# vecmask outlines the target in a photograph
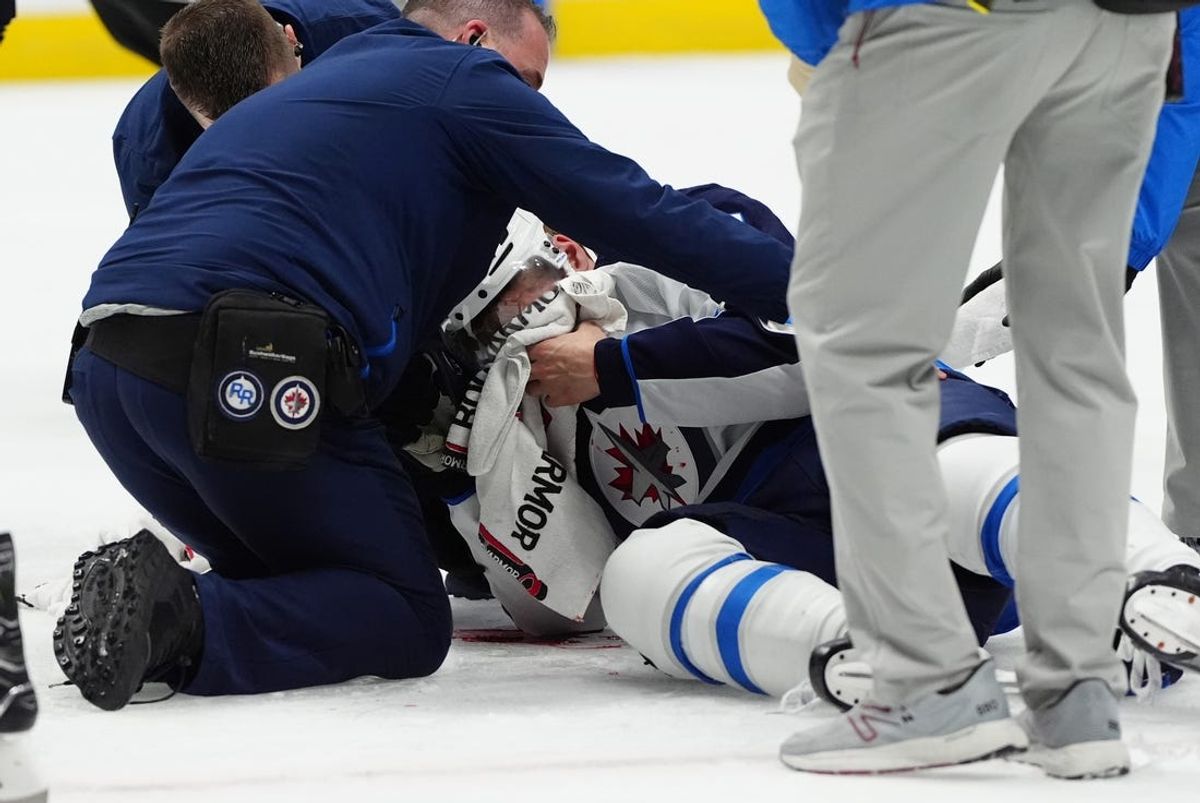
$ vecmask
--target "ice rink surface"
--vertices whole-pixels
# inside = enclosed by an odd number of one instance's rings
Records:
[[[254,697],[177,698],[108,714],[93,708],[61,680],[50,649],[51,619],[37,611],[23,614],[27,651],[42,706],[41,720],[27,739],[0,744],[0,751],[23,751],[39,766],[55,801],[289,801],[733,801],[864,800],[972,803],[1040,799],[1112,801],[1186,799],[1200,789],[1200,677],[1191,677],[1148,703],[1127,701],[1122,711],[1137,770],[1125,779],[1084,785],[1050,781],[1034,770],[1000,761],[908,777],[846,780],[788,772],[774,757],[787,734],[832,714],[826,707],[796,715],[779,713],[774,701],[661,677],[610,635],[555,645],[513,642],[502,614],[487,603],[455,603],[457,637],[444,667],[432,678],[397,683],[365,679],[337,686]],[[68,341],[91,270],[126,223],[112,166],[109,134],[135,83],[3,85],[0,105],[0,527],[13,530],[18,548],[20,589],[66,576],[76,555],[105,533],[122,538],[138,529],[145,516],[109,475],[59,396]],[[799,107],[785,81],[782,56],[572,62],[554,64],[546,92],[592,139],[638,160],[659,180],[679,186],[717,180],[757,196],[791,225],[798,214],[798,191],[790,143]],[[1157,510],[1159,506],[1163,421],[1156,297],[1152,274],[1139,281],[1128,299],[1130,369],[1141,400],[1133,492]],[[993,198],[971,268],[981,270],[999,256],[998,207]],[[1011,391],[1012,361],[1002,358],[973,373]],[[1008,666],[1020,643],[1012,638],[996,646]]]

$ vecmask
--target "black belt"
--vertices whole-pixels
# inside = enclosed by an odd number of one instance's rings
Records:
[[[134,375],[179,394],[187,394],[194,352],[202,316],[199,312],[156,316],[120,314],[99,320],[90,326],[83,345],[95,354]],[[365,392],[358,368],[359,352],[342,329],[338,326],[331,342],[330,362],[327,380],[331,405],[346,416],[361,415],[365,410]],[[70,366],[62,399],[69,404]]]
[[[186,393],[201,317],[199,313],[183,314],[154,316],[121,314],[102,319],[91,325],[84,345],[96,355],[137,376],[179,394]]]

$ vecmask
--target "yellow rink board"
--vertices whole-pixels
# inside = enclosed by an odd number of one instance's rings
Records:
[[[9,25],[0,48],[0,80],[64,79],[147,75],[157,68],[149,62],[118,45],[94,13],[50,16],[19,16]]]
[[[562,57],[721,51],[744,51],[777,48],[755,0],[556,0],[551,6],[561,29],[556,54]],[[19,16],[9,27],[0,50],[0,80],[67,79],[149,75],[154,66],[116,44],[93,12],[63,15]]]
[[[559,24],[558,54],[564,56],[586,56],[637,53],[665,53],[762,50],[781,47],[771,34],[756,0],[554,0],[550,6]]]

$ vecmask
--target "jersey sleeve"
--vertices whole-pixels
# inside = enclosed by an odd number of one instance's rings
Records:
[[[839,28],[846,18],[847,10],[846,3],[838,0],[759,0],[759,4],[773,33],[785,47],[804,63],[815,66],[827,55],[837,41]]]
[[[1200,158],[1200,6],[1179,12],[1179,53],[1183,76],[1183,95],[1180,100],[1166,103],[1160,112],[1154,142],[1136,207],[1128,264],[1136,270],[1142,270],[1166,245],[1176,227]]]
[[[685,318],[630,334],[620,339],[610,338],[597,342],[594,353],[601,395],[586,405],[593,409],[636,405],[642,421],[669,421],[678,426],[705,427],[759,422],[807,416],[810,411],[791,328],[763,322],[732,312],[698,320]]]
[[[785,296],[792,249],[702,201],[694,200],[651,179],[635,162],[592,143],[543,97],[524,84],[508,64],[495,54],[471,53],[465,58],[443,95],[444,122],[471,179],[510,204],[530,210],[548,224],[615,260],[651,265],[663,273],[768,318],[785,318]]]

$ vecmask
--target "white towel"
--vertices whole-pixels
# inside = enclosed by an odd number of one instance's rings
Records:
[[[514,593],[524,594],[568,621],[594,624],[597,618],[593,602],[604,565],[617,541],[600,507],[575,481],[574,454],[576,407],[544,408],[539,400],[524,396],[531,368],[527,348],[537,342],[572,331],[580,320],[594,321],[608,333],[623,331],[627,318],[625,308],[612,297],[614,282],[606,273],[571,274],[503,329],[497,354],[476,395],[469,392],[446,444],[450,453],[465,454],[467,472],[477,478],[478,516],[472,524],[473,506],[456,506],[454,521],[476,555],[482,547],[488,558],[482,562],[492,590],[502,602]],[[530,628],[545,632],[544,622],[534,624],[530,616]],[[509,610],[518,626],[523,626],[513,605]]]
[[[1005,285],[1004,281],[998,281],[979,292],[965,304],[959,307],[950,341],[940,358],[953,368],[963,368],[995,358],[1013,349],[1011,329],[1003,323],[1007,315]]]

